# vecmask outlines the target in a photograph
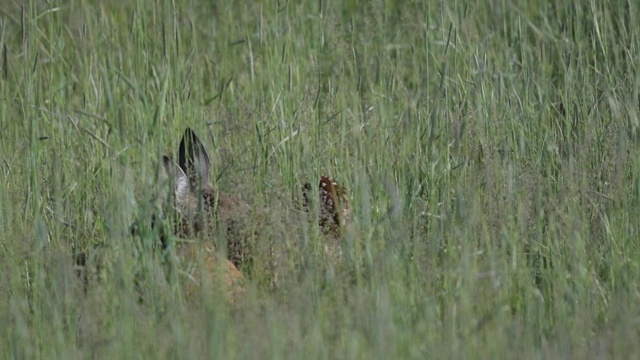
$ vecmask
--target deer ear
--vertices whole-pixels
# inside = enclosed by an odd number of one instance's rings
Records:
[[[323,227],[328,226],[331,228],[337,229],[345,225],[349,218],[348,202],[346,190],[335,182],[334,180],[327,176],[321,176],[319,184],[320,208],[320,226]]]
[[[322,176],[320,180],[319,185],[320,204],[321,210],[326,211],[326,213],[332,215],[336,213],[337,191],[337,184],[333,180],[326,176]]]
[[[195,134],[190,128],[186,128],[179,147],[179,160],[178,164],[185,174],[192,189],[199,189],[210,183],[210,161],[204,146]]]
[[[176,164],[167,156],[163,156],[163,165],[165,170],[169,177],[174,188],[175,197],[177,202],[182,202],[186,199],[189,188],[189,182],[187,176],[181,167]]]
[[[311,193],[312,189],[311,184],[307,182],[302,187],[302,209],[305,211],[310,212],[311,202]]]

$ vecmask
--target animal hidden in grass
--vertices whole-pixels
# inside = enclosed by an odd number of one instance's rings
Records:
[[[270,251],[260,246],[260,236],[270,224],[263,219],[269,210],[263,209],[254,209],[239,198],[213,188],[210,176],[211,162],[204,145],[191,129],[187,127],[181,140],[178,151],[178,163],[174,163],[167,155],[162,157],[163,167],[173,191],[173,233],[179,238],[175,243],[175,251],[184,268],[193,269],[186,274],[190,280],[189,291],[197,290],[205,276],[215,280],[222,280],[228,290],[227,297],[232,300],[244,291],[244,277],[263,269],[255,263],[256,251]],[[326,241],[325,253],[332,247],[328,243],[336,243],[350,219],[347,191],[328,176],[321,176],[318,185],[318,224]],[[312,185],[308,183],[302,187],[302,204],[305,211],[310,213],[312,204]],[[226,247],[216,248],[212,239],[221,234],[226,241]],[[161,234],[162,245],[166,247],[168,237]],[[186,266],[201,261],[203,266]],[[194,239],[198,240],[184,241],[179,239]]]

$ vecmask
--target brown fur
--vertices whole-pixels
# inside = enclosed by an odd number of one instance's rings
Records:
[[[325,234],[335,235],[339,236],[350,220],[350,211],[347,193],[346,189],[337,184],[333,179],[325,175],[322,175],[319,182],[319,195],[320,199],[319,208],[319,225]],[[306,212],[310,211],[310,196],[311,186],[308,182],[303,188],[303,206]]]
[[[241,298],[245,291],[244,282],[245,280],[242,274],[232,262],[217,255],[211,244],[204,244],[197,242],[184,242],[179,247],[178,252],[182,261],[183,271],[189,279],[186,290],[188,296],[192,296],[196,295],[204,280],[202,275],[209,276],[205,281],[211,281],[213,286],[220,285],[224,286],[226,299],[233,303],[237,302]],[[202,268],[200,267],[199,260],[202,260]],[[216,284],[219,280],[223,284]]]
[[[167,157],[163,157],[164,168],[173,180],[175,191],[175,206],[180,218],[175,229],[176,235],[183,238],[198,237],[206,241],[182,242],[178,249],[182,262],[193,263],[198,254],[202,254],[205,265],[204,270],[215,280],[220,280],[220,276],[230,292],[226,297],[231,300],[245,291],[242,286],[243,276],[240,270],[251,268],[252,259],[259,236],[257,223],[265,223],[266,211],[253,209],[240,199],[213,189],[209,180],[210,163],[205,148],[192,130],[187,128],[181,141],[178,153],[179,164],[175,164]],[[320,180],[320,204],[319,224],[325,233],[338,236],[350,218],[346,190],[324,175]],[[223,260],[217,256],[210,241],[212,233],[222,229],[226,234],[228,259]],[[304,186],[304,202],[307,209],[309,205],[309,196],[310,184]],[[190,287],[193,292],[193,286],[201,281],[202,277],[194,273]],[[277,263],[277,259],[273,259],[272,263]]]

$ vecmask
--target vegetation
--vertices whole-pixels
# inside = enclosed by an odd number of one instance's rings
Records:
[[[639,101],[640,7],[630,1],[589,2],[535,1],[320,1],[309,2],[24,0],[0,4],[0,292],[0,353],[11,358],[481,358],[633,358],[640,355],[640,138]],[[243,300],[229,304],[222,296],[185,296],[182,277],[172,275],[149,219],[163,204],[155,183],[162,154],[174,154],[186,126],[194,129],[208,148],[216,187],[274,215],[262,241],[276,245],[284,276],[274,284],[252,273]],[[324,238],[298,209],[302,184],[316,181],[324,172],[348,188],[353,220],[341,240],[341,260],[328,262],[322,251]],[[86,269],[76,266],[76,254],[86,254]],[[145,230],[138,236],[130,235],[133,222]],[[271,252],[256,254],[268,263]]]

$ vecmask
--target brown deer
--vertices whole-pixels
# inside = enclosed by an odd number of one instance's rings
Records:
[[[222,257],[214,248],[211,241],[180,241],[176,248],[180,261],[188,263],[197,259],[200,253],[205,266],[201,268],[208,274],[201,274],[195,270],[188,274],[197,285],[202,279],[202,275],[214,275],[213,279],[222,279],[229,289],[228,298],[234,298],[244,291],[242,284],[243,276],[239,269],[245,270],[252,259],[253,245],[259,236],[259,227],[252,226],[247,222],[260,217],[261,210],[255,210],[240,199],[218,190],[213,189],[210,179],[210,159],[203,144],[191,129],[187,128],[180,143],[178,153],[178,164],[173,163],[168,156],[163,156],[163,166],[172,184],[174,192],[174,206],[177,217],[174,229],[175,234],[181,238],[199,237],[204,240],[212,234],[221,230],[226,232],[227,248],[227,258]],[[321,176],[319,184],[319,225],[325,235],[338,237],[349,220],[349,209],[347,191],[327,176]],[[303,203],[305,210],[309,211],[310,205],[311,185],[307,183],[303,188]]]

